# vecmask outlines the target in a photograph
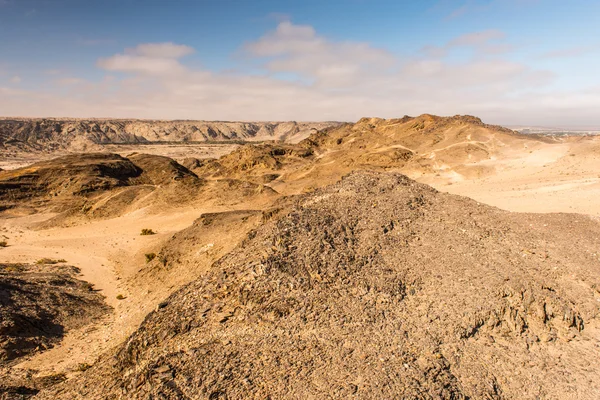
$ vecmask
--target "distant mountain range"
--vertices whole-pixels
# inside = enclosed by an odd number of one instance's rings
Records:
[[[233,122],[211,121],[169,121],[149,120],[61,119],[46,118],[42,119],[4,118],[0,120],[0,149],[7,151],[38,151],[49,152],[65,150],[70,151],[85,151],[98,149],[98,145],[115,144],[129,144],[155,142],[210,142],[233,141],[259,141],[274,140],[294,143],[304,139],[311,134],[328,127],[341,125],[339,122]]]
[[[554,127],[526,126],[512,126],[510,128],[518,132],[525,134],[557,135],[561,136],[564,135],[600,135],[600,128],[596,127],[580,127],[576,128]]]

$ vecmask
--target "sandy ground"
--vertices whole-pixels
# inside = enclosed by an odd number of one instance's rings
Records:
[[[156,250],[161,244],[175,233],[187,227],[204,212],[217,212],[230,210],[227,208],[211,208],[204,209],[189,207],[166,213],[149,215],[144,209],[116,218],[71,227],[34,230],[29,227],[52,216],[48,214],[5,219],[0,219],[0,237],[5,236],[10,245],[0,250],[0,262],[33,262],[42,258],[64,259],[81,269],[81,279],[89,282],[106,297],[106,302],[116,311],[98,324],[68,333],[61,344],[53,349],[28,358],[14,368],[41,370],[43,375],[74,370],[80,363],[92,364],[102,352],[124,340],[139,324],[154,305],[163,300],[148,292],[141,294],[127,284],[127,278],[133,276],[145,263],[145,253]],[[151,228],[158,233],[150,236],[140,236],[142,228]],[[117,295],[122,295],[126,299],[118,300]]]
[[[160,145],[145,145],[141,146],[129,145],[108,145],[104,146],[104,151],[118,154],[125,157],[134,152],[149,154],[166,156],[179,161],[189,157],[201,159],[210,158],[217,158],[229,153],[241,145],[233,144],[191,144],[187,145],[175,144],[162,144]]]
[[[483,203],[495,206],[506,210],[520,212],[538,212],[542,213],[555,212],[580,213],[600,216],[600,177],[600,158],[593,149],[587,148],[585,142],[576,144],[558,144],[550,146],[541,146],[525,156],[517,153],[512,157],[508,156],[499,160],[493,159],[480,162],[472,166],[485,167],[495,172],[479,178],[468,179],[452,170],[440,171],[439,176],[412,176],[417,180],[429,184],[442,191],[470,197]]]
[[[188,207],[157,215],[150,215],[143,209],[111,220],[95,221],[73,227],[33,230],[30,226],[52,215],[34,215],[0,220],[0,235],[7,238],[10,247],[0,249],[0,262],[32,262],[43,257],[62,258],[81,269],[83,279],[91,283],[106,296],[106,302],[116,310],[99,324],[68,333],[62,344],[55,349],[30,357],[15,367],[40,370],[42,375],[75,370],[78,364],[85,363],[92,364],[101,353],[125,339],[139,324],[148,312],[161,300],[151,292],[139,293],[125,283],[145,264],[144,254],[155,250],[176,232],[187,227],[204,212],[226,211],[223,209],[207,209]],[[439,165],[439,173],[427,175],[409,174],[413,178],[431,185],[442,191],[471,197],[478,201],[511,211],[530,212],[574,212],[600,216],[600,176],[598,151],[582,142],[539,146],[527,151],[507,152],[499,159],[490,159],[465,166],[487,171],[479,176],[470,177]],[[205,153],[206,149],[176,146],[144,146],[143,149],[123,148],[118,152],[125,155],[135,151],[151,151],[179,159],[191,156],[201,158],[218,156],[218,153]],[[141,228],[151,228],[159,233],[152,236],[140,236]],[[124,300],[117,300],[118,295],[126,296]],[[229,151],[219,147],[218,152]]]

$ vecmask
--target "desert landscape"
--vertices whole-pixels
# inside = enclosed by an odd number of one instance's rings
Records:
[[[367,397],[372,398],[595,398],[597,394],[600,300],[599,208],[598,204],[600,136],[524,135],[468,116],[440,117],[427,114],[388,120],[373,118],[328,126],[295,143],[284,138],[255,143],[209,144],[173,157],[171,144],[131,145],[118,155],[113,144],[93,143],[99,152],[77,152],[67,148],[41,154],[33,146],[11,165],[12,155],[3,158],[5,169],[0,172],[0,234],[5,247],[0,249],[2,288],[9,296],[3,306],[1,389],[5,398],[239,398],[271,396],[275,398]],[[43,159],[21,167],[23,157]],[[59,300],[66,290],[71,301]]]
[[[139,0],[0,0],[0,400],[393,400],[599,400],[600,394],[600,85],[599,2],[500,0],[263,0],[259,1]]]

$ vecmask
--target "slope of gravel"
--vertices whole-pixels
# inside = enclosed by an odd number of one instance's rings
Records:
[[[76,278],[78,271],[75,267],[61,265],[41,264],[34,265],[20,264],[0,264],[0,331],[0,362],[6,362],[33,352],[43,350],[50,347],[61,339],[66,330],[83,326],[109,310],[104,303],[102,295],[96,293],[90,285]],[[48,260],[53,263],[57,260]]]
[[[597,250],[600,243],[600,224],[587,216],[560,214],[550,215],[509,213],[460,197],[440,193],[398,174],[357,172],[322,190],[295,198],[291,212],[274,218],[250,234],[242,245],[215,263],[209,273],[175,293],[152,312],[125,344],[78,378],[40,394],[38,398],[168,399],[325,398],[494,398],[598,398],[600,392],[599,332],[598,328],[600,275]]]
[[[0,264],[0,399],[18,399],[29,398],[42,388],[64,380],[64,376],[47,377],[32,379],[28,371],[12,370],[12,365],[24,357],[49,349],[58,344],[69,330],[80,328],[91,323],[111,310],[104,302],[103,296],[93,290],[92,286],[76,277],[79,272],[77,268],[60,264],[55,264],[57,260],[46,260],[49,264],[40,263],[35,265],[25,264]]]

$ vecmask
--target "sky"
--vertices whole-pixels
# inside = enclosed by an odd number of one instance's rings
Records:
[[[511,0],[289,0],[0,0],[0,116],[47,117],[239,120],[355,121],[364,116],[390,118],[427,113],[439,115],[471,114],[493,124],[589,128],[600,128],[600,0]]]

